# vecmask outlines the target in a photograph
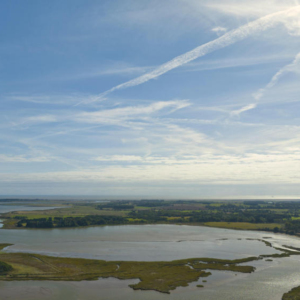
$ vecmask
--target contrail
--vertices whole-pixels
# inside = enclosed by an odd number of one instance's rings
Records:
[[[300,68],[300,53],[298,53],[295,58],[293,62],[287,65],[282,68],[274,75],[270,81],[265,87],[258,90],[259,91],[252,95],[256,100],[260,100],[268,90],[275,86],[280,79],[284,74],[288,72],[292,72],[296,67]]]
[[[292,63],[288,64],[283,67],[274,75],[266,86],[260,89],[252,95],[254,99],[258,101],[264,96],[266,92],[277,84],[281,77],[285,75],[286,73],[296,71],[298,67],[299,70],[300,68],[300,53],[298,53]],[[238,116],[242,113],[249,110],[253,109],[257,107],[257,103],[252,103],[238,110],[232,111],[231,114],[233,116]]]
[[[102,93],[92,100],[82,102],[77,104],[95,102],[95,101],[104,100],[104,97],[114,91],[136,86],[158,77],[180,66],[212,52],[226,47],[237,42],[245,39],[245,38],[273,27],[281,22],[284,23],[288,21],[285,18],[296,16],[300,13],[300,4],[290,9],[270,14],[257,20],[253,21],[234,30],[227,32],[222,36],[212,41],[202,45],[163,64],[152,71],[136,78],[114,87]]]
[[[296,71],[298,67],[299,70],[300,68],[300,53],[298,53],[292,63],[288,64],[283,67],[274,75],[266,86],[260,89],[252,95],[254,99],[258,101],[263,97],[266,92],[277,84],[281,77],[285,75],[286,73]],[[238,110],[232,111],[231,114],[233,116],[238,116],[242,113],[249,110],[253,109],[257,107],[257,103],[252,103]]]
[[[230,114],[232,115],[230,116],[238,116],[242,113],[246,111],[251,110],[255,108],[256,108],[257,105],[253,103],[251,104],[250,104],[241,108],[242,109],[232,111]]]

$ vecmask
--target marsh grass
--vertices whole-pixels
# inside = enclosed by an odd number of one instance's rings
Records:
[[[164,293],[168,293],[180,286],[184,287],[193,282],[211,275],[210,270],[222,270],[246,273],[254,272],[255,268],[251,266],[238,266],[237,264],[259,259],[255,257],[235,260],[224,260],[208,258],[198,258],[178,260],[169,262],[163,262],[109,261],[72,258],[53,257],[35,254],[23,253],[14,253],[0,252],[0,260],[13,267],[6,275],[0,274],[0,280],[12,281],[15,280],[60,280],[69,281],[96,280],[101,277],[102,278],[114,277],[120,279],[138,279],[141,281],[135,284],[129,286],[136,290],[153,290]],[[8,244],[2,244],[0,250],[10,245]]]
[[[128,212],[124,211],[106,210],[100,210],[95,208],[97,207],[90,205],[69,205],[68,207],[64,207],[60,208],[46,210],[34,211],[23,211],[11,212],[3,214],[4,217],[13,219],[17,216],[21,217],[25,217],[29,219],[44,218],[53,217],[51,218],[58,217],[82,217],[88,215],[104,215],[125,216]]]
[[[262,230],[266,229],[270,230],[274,230],[275,227],[281,228],[282,226],[282,224],[272,223],[264,223],[260,224],[243,222],[208,222],[203,224],[206,226],[221,228],[235,229],[242,230]]]

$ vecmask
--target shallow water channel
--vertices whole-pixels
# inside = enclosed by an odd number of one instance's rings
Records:
[[[263,232],[231,230],[215,228],[192,226],[166,225],[127,225],[125,226],[112,226],[66,229],[0,230],[0,242],[15,244],[4,251],[11,252],[31,252],[59,256],[91,258],[108,260],[147,261],[168,261],[177,259],[199,257],[209,257],[229,259],[240,258],[256,255],[277,253],[279,252],[256,239],[263,239],[270,242],[275,246],[290,245],[300,248],[300,239],[295,237]],[[249,274],[237,274],[233,272],[213,271],[211,276],[204,279],[208,282],[202,283],[202,279],[184,288],[178,288],[169,295],[151,291],[135,291],[127,286],[138,280],[119,280],[111,278],[94,281],[70,282],[31,281],[27,282],[0,282],[1,299],[55,299],[187,299],[268,299],[272,300],[281,299],[282,294],[294,287],[300,285],[300,259],[297,255],[293,257],[276,259],[271,262],[265,260],[247,263],[256,267],[256,272]],[[197,284],[203,284],[204,288],[197,288]]]

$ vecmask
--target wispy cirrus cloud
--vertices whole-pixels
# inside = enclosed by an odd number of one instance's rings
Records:
[[[195,6],[209,8],[224,15],[239,17],[258,18],[270,13],[274,13],[285,10],[300,4],[297,0],[287,0],[283,1],[279,0],[266,0],[262,1],[258,0],[246,0],[242,1],[236,0],[219,0],[213,1],[205,0],[201,3],[195,0],[192,0]]]
[[[93,67],[87,70],[82,70],[74,71],[70,73],[63,74],[63,77],[61,74],[54,76],[44,78],[43,81],[58,81],[62,82],[67,81],[75,81],[87,79],[91,79],[99,77],[116,76],[136,76],[142,74],[156,68],[151,66],[135,66],[128,64],[120,62],[113,62],[110,67],[101,67],[97,68]]]
[[[173,101],[161,101],[155,102],[147,106],[128,106],[126,107],[109,109],[92,112],[83,112],[74,116],[72,116],[73,120],[81,122],[92,123],[101,123],[114,120],[119,122],[120,121],[128,119],[131,119],[148,116],[157,112],[161,111],[165,109],[169,109],[168,112],[180,109],[187,107],[191,105],[188,100],[177,100]]]
[[[4,97],[5,100],[10,101],[17,101],[43,105],[73,105],[74,103],[78,103],[78,101],[82,101],[82,99],[85,99],[86,101],[93,100],[93,95],[77,94],[64,94],[60,95],[52,94],[54,95],[49,94],[35,95],[24,95],[20,94],[22,95],[8,95]]]
[[[84,101],[77,104],[87,103],[100,100],[109,94],[115,91],[139,85],[149,81],[150,80],[158,77],[176,68],[212,52],[226,47],[253,35],[259,33],[275,26],[281,23],[289,27],[289,30],[297,30],[299,25],[295,18],[298,18],[300,14],[300,5],[295,6],[295,7],[268,15],[242,26],[237,29],[230,31],[217,39],[200,46],[186,53],[176,57],[170,61],[141,76],[114,87],[104,92],[92,101]]]
[[[181,70],[183,72],[194,72],[212,70],[218,70],[230,68],[252,67],[262,65],[270,65],[276,63],[285,63],[293,58],[294,54],[278,53],[274,55],[268,54],[269,55],[251,56],[242,56],[231,58],[215,59],[211,60],[199,61],[194,61],[185,65]]]
[[[257,104],[253,103],[254,104],[250,104],[243,107],[237,110],[234,110],[230,112],[230,115],[233,116],[239,116],[240,114],[249,110],[251,110],[255,108],[256,108]]]
[[[108,162],[136,162],[141,161],[144,159],[140,156],[134,155],[115,155],[111,156],[100,156],[93,159],[97,161]]]
[[[57,122],[58,120],[56,116],[52,115],[37,115],[39,116],[34,116],[26,118],[27,123],[28,122],[39,123],[46,123]]]
[[[0,163],[23,163],[42,162],[46,162],[50,161],[49,157],[43,156],[38,156],[30,157],[23,155],[12,155],[0,154]]]
[[[217,27],[213,27],[215,28],[211,29],[211,31],[216,33],[216,34],[220,36],[221,35],[227,32],[228,30],[228,29],[224,27],[219,26]]]

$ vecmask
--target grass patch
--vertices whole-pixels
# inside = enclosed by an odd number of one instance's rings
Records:
[[[282,224],[270,223],[266,223],[258,224],[254,223],[238,222],[208,222],[203,224],[210,227],[226,228],[230,229],[249,230],[263,230],[265,229],[272,230],[276,227],[281,228],[282,226]]]
[[[167,220],[170,221],[186,220],[187,220],[191,217],[187,216],[183,216],[185,217],[167,217]]]
[[[144,221],[147,222],[143,219],[133,218],[128,218],[126,219],[130,222],[140,222]]]
[[[44,218],[53,217],[51,218],[58,217],[63,217],[61,218],[70,217],[82,217],[88,215],[114,216],[126,216],[128,212],[124,211],[104,210],[98,210],[93,207],[89,206],[77,206],[73,207],[53,209],[40,211],[22,211],[14,212],[3,214],[3,218],[7,218],[24,217],[30,219]]]

